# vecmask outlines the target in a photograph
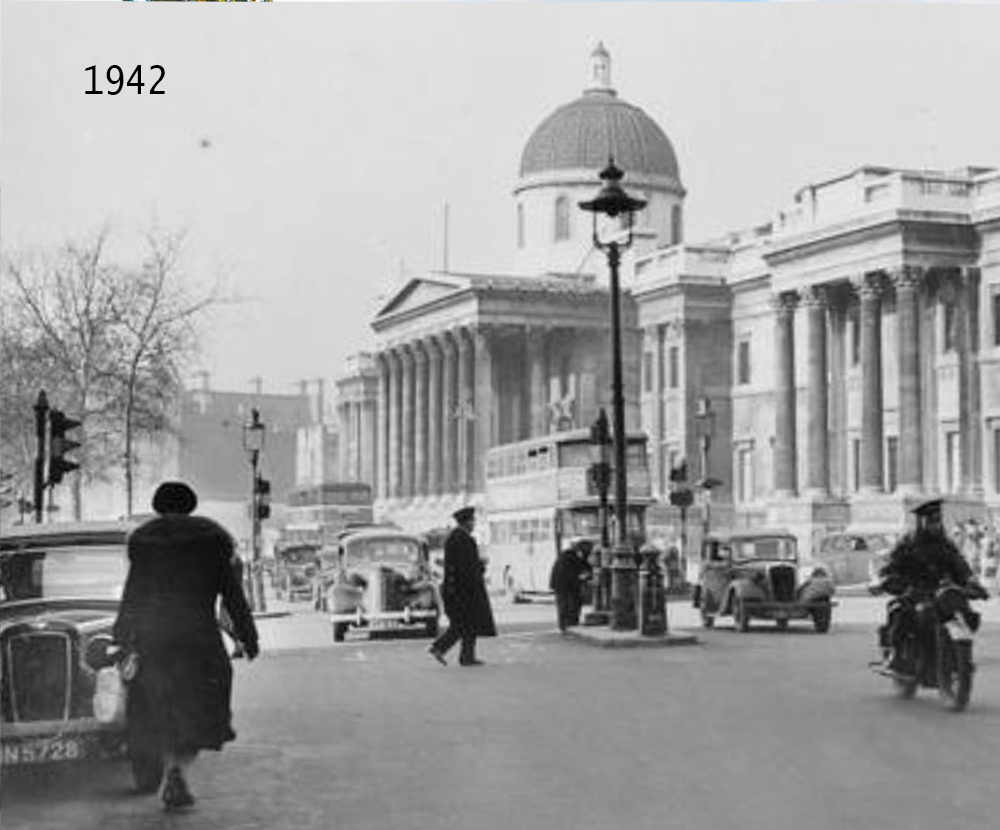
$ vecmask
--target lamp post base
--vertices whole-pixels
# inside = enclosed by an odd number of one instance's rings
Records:
[[[636,604],[636,569],[633,550],[627,545],[617,545],[613,551],[613,560],[611,568],[611,629],[617,631],[635,631],[638,624]]]

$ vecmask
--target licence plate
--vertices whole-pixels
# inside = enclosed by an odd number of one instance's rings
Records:
[[[87,742],[79,737],[40,737],[22,739],[3,744],[0,760],[4,766],[49,763],[78,760],[87,757]]]

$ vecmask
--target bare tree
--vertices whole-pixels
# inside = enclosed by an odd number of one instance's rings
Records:
[[[83,481],[109,480],[124,466],[127,508],[132,513],[136,435],[155,436],[169,429],[169,409],[181,389],[180,376],[185,363],[197,353],[199,319],[223,298],[220,280],[192,289],[181,268],[184,234],[152,231],[145,236],[145,255],[137,266],[123,266],[109,260],[109,232],[104,228],[82,243],[69,243],[51,255],[14,257],[4,259],[2,365],[3,379],[3,448],[5,461],[20,468],[31,455],[33,428],[32,406],[39,388],[46,388],[51,403],[81,421],[81,476],[73,476],[74,516],[81,517]]]

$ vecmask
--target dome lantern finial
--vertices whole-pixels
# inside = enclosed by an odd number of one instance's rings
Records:
[[[585,94],[607,94],[613,96],[617,94],[611,85],[611,58],[603,43],[599,41],[591,54],[590,78],[587,86],[584,90]]]

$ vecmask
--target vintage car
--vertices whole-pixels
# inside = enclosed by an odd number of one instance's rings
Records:
[[[703,542],[699,578],[693,596],[694,607],[699,608],[703,626],[712,627],[717,616],[732,615],[737,630],[747,632],[752,619],[773,619],[779,628],[786,628],[790,619],[811,619],[817,632],[826,633],[830,627],[835,587],[828,570],[820,563],[806,564],[799,560],[796,538],[790,533],[779,530],[746,530],[710,535]]]
[[[819,542],[818,557],[828,568],[834,581],[837,586],[859,585],[867,586],[870,591],[880,582],[879,571],[887,561],[890,553],[899,538],[896,532],[838,532],[826,535]]]
[[[339,538],[336,559],[324,578],[325,605],[330,614],[335,642],[343,641],[349,628],[366,628],[370,631],[410,628],[421,628],[430,637],[437,636],[441,609],[439,591],[431,576],[427,545],[422,536],[390,527],[371,526],[347,531]]]
[[[279,598],[286,598],[290,601],[305,600],[315,602],[319,589],[320,555],[318,546],[310,544],[294,544],[276,551],[276,591]]]
[[[0,538],[0,699],[2,762],[4,768],[53,762],[130,757],[135,784],[140,791],[155,791],[162,774],[160,756],[129,741],[129,732],[116,691],[119,682],[111,633],[127,571],[126,540],[129,527],[121,522],[16,526],[4,530]]]

